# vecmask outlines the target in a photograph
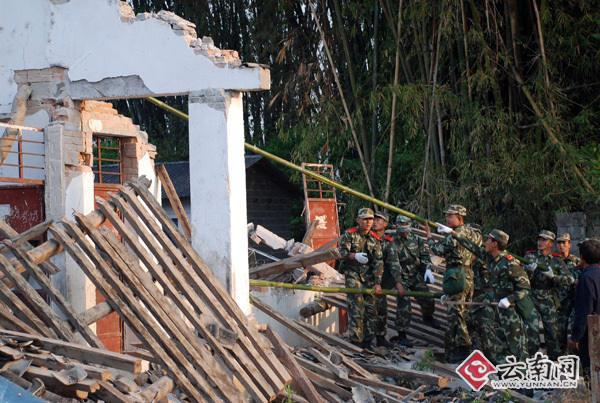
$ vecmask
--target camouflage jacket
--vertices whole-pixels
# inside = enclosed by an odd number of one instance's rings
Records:
[[[536,291],[541,290],[552,290],[557,293],[561,287],[566,287],[570,288],[574,281],[574,277],[568,269],[565,263],[558,257],[551,255],[545,256],[538,251],[528,251],[524,258],[527,260],[547,267],[543,268],[538,266],[532,273],[528,273],[530,280],[532,290]],[[552,270],[555,276],[553,278],[549,278],[542,273],[547,270]],[[537,293],[538,296],[542,296],[543,293]]]
[[[395,243],[398,256],[399,267],[394,277],[397,282],[401,282],[406,284],[407,281],[411,281],[420,280],[424,272],[426,266],[431,263],[431,259],[429,253],[426,243],[424,239],[413,234],[409,233],[406,239],[398,235],[395,238]]]
[[[560,255],[555,256],[562,260],[571,276],[573,282],[569,287],[569,284],[564,284],[559,290],[559,297],[561,300],[570,302],[574,297],[576,283],[579,277],[582,272],[582,270],[576,267],[581,263],[581,259],[574,255],[570,255],[566,257],[566,258]]]
[[[357,226],[345,231],[340,240],[339,245],[339,250],[342,260],[339,271],[347,277],[352,277],[363,282],[372,282],[375,284],[381,284],[384,267],[382,246],[379,237],[372,231],[366,234],[361,234]],[[359,264],[356,260],[348,258],[351,253],[366,253],[369,260],[368,264]]]
[[[473,299],[478,301],[486,299],[493,300],[493,290],[490,281],[490,271],[486,260],[491,256],[481,247],[474,242],[468,239],[460,237],[456,237],[457,241],[469,250],[474,253],[477,259],[473,266],[474,290],[474,294]]]
[[[506,297],[512,304],[525,298],[528,294],[531,288],[529,279],[526,272],[513,256],[504,251],[494,258],[489,253],[486,262],[490,275],[490,280],[489,284],[494,291],[496,301]]]
[[[568,257],[564,258],[565,257],[562,258],[567,268],[568,268],[575,279],[576,280],[578,279],[583,270],[577,267],[581,264],[581,260],[578,256],[572,255],[570,254]]]
[[[445,258],[447,268],[456,267],[470,268],[472,264],[473,253],[459,243],[457,239],[452,234],[448,234],[441,242],[436,242],[431,239],[428,242],[432,253]],[[478,246],[481,246],[482,242],[482,238],[481,233],[470,227],[466,226],[460,226],[453,229],[459,237],[470,240]]]
[[[382,287],[390,289],[395,287],[397,274],[401,270],[398,258],[397,248],[393,237],[389,235],[384,235],[381,241],[383,255],[384,271],[382,278]]]

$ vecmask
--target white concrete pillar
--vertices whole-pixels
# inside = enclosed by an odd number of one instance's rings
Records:
[[[74,211],[86,214],[94,210],[94,177],[90,167],[84,166],[64,166],[63,134],[64,126],[60,123],[52,123],[45,129],[45,207],[46,219],[60,220],[66,217],[72,220]],[[53,263],[62,268],[60,272],[52,276],[53,283],[68,299],[76,311],[80,312],[95,305],[95,288],[75,261],[65,252],[52,258]]]
[[[250,314],[249,289],[246,193],[244,145],[243,105],[241,93],[218,90],[208,90],[189,95],[189,143],[192,243],[194,247],[233,297],[244,313]]]

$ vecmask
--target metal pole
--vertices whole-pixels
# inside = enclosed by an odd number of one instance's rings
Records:
[[[438,223],[434,222],[410,212],[402,209],[341,184],[314,172],[310,171],[282,158],[261,149],[249,143],[244,143],[245,149],[259,155],[261,155],[277,163],[316,179],[341,191],[367,201],[394,213],[401,214],[414,220],[434,228],[438,228]],[[167,111],[172,113],[185,120],[189,120],[189,116],[183,112],[176,109],[153,97],[145,98],[150,102]],[[511,253],[518,260],[526,264],[531,262],[522,257]]]

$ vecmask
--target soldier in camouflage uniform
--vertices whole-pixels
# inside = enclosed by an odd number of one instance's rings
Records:
[[[581,262],[580,258],[570,253],[571,241],[571,237],[570,233],[564,233],[556,239],[559,252],[556,256],[563,261],[567,269],[570,273],[574,281],[571,286],[566,285],[558,290],[559,305],[557,322],[560,342],[563,347],[567,342],[567,337],[569,325],[569,320],[573,315],[573,304],[575,296],[575,284],[581,272],[578,268]]]
[[[516,309],[517,303],[527,297],[530,290],[530,284],[527,274],[515,259],[506,250],[509,238],[508,234],[500,230],[494,229],[489,233],[483,248],[478,248],[472,241],[457,237],[459,242],[477,254],[486,269],[487,281],[484,301],[489,302],[497,302],[497,307],[487,306],[492,312],[493,322],[486,326],[482,339],[485,347],[489,350],[483,352],[495,363],[500,363],[509,355],[514,355],[519,362],[526,358],[527,346],[527,339],[524,324]],[[487,317],[482,319],[488,321]]]
[[[474,305],[470,307],[467,322],[469,333],[471,337],[473,348],[481,351],[494,362],[494,357],[496,357],[498,344],[496,337],[496,329],[497,313],[495,307],[490,304],[494,299],[494,293],[490,283],[490,275],[488,266],[485,262],[484,251],[469,241],[463,245],[473,251],[479,258],[473,263],[474,288],[472,302],[485,303],[481,305]],[[462,237],[458,242],[463,242]]]
[[[396,288],[400,294],[404,294],[404,289],[401,284],[395,281],[394,276],[400,269],[398,261],[398,256],[393,237],[384,233],[389,223],[389,217],[385,212],[376,211],[372,230],[381,240],[384,265],[384,272],[382,278],[382,289],[392,289]],[[388,305],[387,302],[387,296],[383,295],[376,298],[377,304],[377,318],[375,331],[376,339],[376,345],[379,347],[393,347],[386,339]]]
[[[460,303],[467,302],[473,291],[473,278],[472,265],[474,255],[457,241],[451,234],[454,233],[473,242],[477,245],[481,245],[481,235],[476,231],[464,225],[464,219],[467,213],[466,208],[460,205],[451,205],[445,210],[447,226],[438,223],[438,232],[447,235],[441,242],[434,242],[430,237],[428,226],[426,226],[428,234],[428,242],[431,252],[445,258],[446,268],[444,275],[443,290],[450,301],[458,303],[449,305],[447,309],[448,315],[448,327],[445,337],[445,349],[447,362],[462,362],[471,351],[472,341],[467,328],[467,317],[468,311],[467,306]]]
[[[435,282],[431,268],[431,262],[428,249],[423,239],[411,233],[411,220],[407,217],[400,215],[396,219],[397,227],[395,241],[400,268],[394,275],[396,283],[402,285],[410,291],[419,291],[430,292],[426,284]],[[412,306],[410,297],[399,297],[397,301],[396,320],[395,326],[398,333],[397,342],[401,345],[407,346],[411,345],[406,336],[406,332],[411,322],[411,312]],[[435,304],[433,299],[421,298],[416,301],[420,305],[424,323],[429,326],[435,327],[435,322],[433,317]]]
[[[362,208],[358,210],[357,226],[349,229],[340,237],[339,250],[341,257],[340,271],[345,275],[345,286],[351,288],[374,288],[376,295],[380,295],[382,289],[381,284],[383,272],[383,256],[380,239],[371,229],[374,216],[373,210],[369,208]],[[364,294],[347,294],[348,308],[350,341],[364,348],[370,348],[373,341],[377,314],[375,296]]]
[[[553,243],[556,237],[552,231],[543,230],[538,234],[537,245],[537,251],[528,251],[525,257],[530,263],[525,266],[530,279],[534,303],[542,321],[544,332],[544,338],[548,355],[551,360],[556,360],[561,353],[564,347],[559,339],[559,333],[557,321],[558,317],[558,293],[560,288],[571,285],[574,281],[564,263],[558,258],[552,255]]]

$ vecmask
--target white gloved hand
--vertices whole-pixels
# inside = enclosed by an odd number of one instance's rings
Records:
[[[424,279],[425,283],[432,284],[432,285],[435,284],[435,279],[433,273],[431,269],[431,265],[427,265],[427,267],[424,274]]]
[[[505,297],[506,298],[502,298],[498,303],[498,307],[504,309],[505,309],[509,308],[511,304],[509,300]]]
[[[443,305],[449,298],[448,295],[445,294],[440,297],[440,301]]]
[[[451,234],[453,231],[453,229],[449,227],[439,223],[435,223],[437,224],[437,232],[443,234]]]
[[[555,275],[552,269],[547,269],[549,270],[541,271],[540,271],[542,275],[549,279],[551,279],[555,277]]]
[[[529,271],[530,272],[534,272],[537,267],[537,263],[533,262],[528,264],[527,264],[524,266],[525,270]]]
[[[358,263],[362,264],[366,264],[370,261],[369,260],[366,253],[362,253],[355,253],[354,258]]]

